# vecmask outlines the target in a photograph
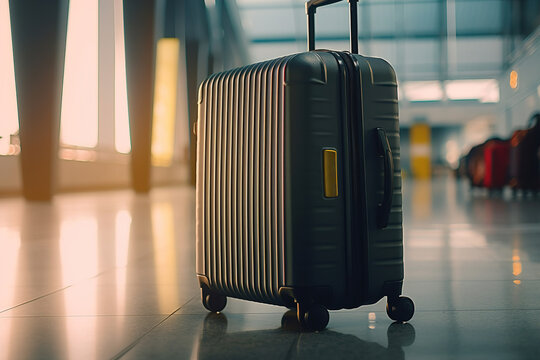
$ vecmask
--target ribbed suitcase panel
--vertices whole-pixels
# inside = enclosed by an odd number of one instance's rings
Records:
[[[201,241],[205,257],[198,266],[198,272],[207,276],[212,286],[228,295],[260,301],[282,304],[278,294],[279,287],[283,284],[284,270],[283,231],[284,227],[283,178],[283,73],[287,57],[222,73],[207,80],[201,87],[199,128],[199,164],[198,187],[205,190],[198,192],[198,204],[203,208],[198,210],[199,221],[197,238]]]
[[[376,58],[363,58],[370,66],[371,81],[364,83],[364,117],[365,127],[371,129],[380,127],[384,128],[393,156],[394,165],[392,203],[388,224],[384,229],[377,229],[372,232],[368,252],[369,274],[368,294],[371,299],[376,299],[383,295],[383,282],[395,280],[400,281],[403,277],[402,192],[400,154],[399,123],[397,93],[397,82],[389,64],[384,60]],[[377,192],[378,202],[382,201],[383,193],[382,189]],[[383,184],[384,174],[381,170],[379,174],[379,184]]]

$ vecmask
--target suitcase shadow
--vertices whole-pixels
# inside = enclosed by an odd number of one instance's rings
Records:
[[[261,360],[266,359],[355,359],[390,359],[395,360],[404,359],[405,355],[402,347],[412,345],[415,340],[415,328],[410,324],[392,323],[387,330],[388,345],[385,347],[377,343],[363,340],[353,335],[345,334],[330,330],[319,332],[306,332],[297,321],[295,312],[289,311],[283,315],[281,328],[275,329],[227,333],[227,317],[223,314],[208,314],[205,319],[198,347],[198,359],[241,359],[245,358]]]

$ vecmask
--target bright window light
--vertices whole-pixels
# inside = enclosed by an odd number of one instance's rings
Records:
[[[8,155],[18,153],[18,145],[12,143],[12,135],[16,134],[19,128],[16,96],[14,72],[14,68],[10,22],[9,3],[7,0],[2,0],[0,3],[0,94],[0,107],[1,111],[0,128],[0,155]]]
[[[118,152],[127,154],[131,151],[130,128],[128,110],[127,87],[126,77],[125,54],[125,48],[124,33],[122,0],[115,0],[114,9],[115,55],[115,147]]]
[[[478,100],[482,102],[499,102],[499,86],[497,80],[493,79],[476,79],[474,80],[457,80],[445,82],[445,89],[448,99],[453,100]]]
[[[173,157],[177,92],[178,63],[179,57],[179,40],[176,38],[163,38],[158,41],[157,48],[156,69],[153,116],[152,145],[152,163],[157,166],[170,166]]]
[[[440,82],[436,81],[419,81],[417,82],[406,82],[403,84],[403,88],[405,96],[409,101],[437,101],[442,100],[444,94]]]
[[[92,148],[98,144],[98,14],[98,0],[71,0],[69,8],[68,29],[66,43],[66,52],[62,106],[60,140],[64,144],[68,145]]]

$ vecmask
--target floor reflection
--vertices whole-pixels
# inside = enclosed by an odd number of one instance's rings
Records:
[[[413,215],[416,219],[421,220],[427,219],[430,217],[432,209],[432,188],[430,180],[419,180],[412,183],[412,201],[414,206],[412,207]]]
[[[12,229],[8,227],[0,227],[0,247],[1,251],[0,264],[0,305],[2,308],[7,307],[13,304],[15,295],[14,293],[15,289],[17,272],[16,274],[20,245],[20,232],[16,229]],[[9,358],[11,331],[12,326],[11,321],[7,321],[3,325],[0,331],[0,359]]]
[[[484,194],[471,194],[465,183],[435,178],[429,183],[404,182],[405,293],[415,299],[419,310],[409,325],[391,325],[384,311],[384,302],[356,310],[334,312],[329,329],[320,333],[302,332],[293,316],[279,329],[276,317],[283,309],[231,298],[223,316],[208,316],[200,301],[199,288],[195,275],[195,195],[189,187],[156,189],[148,196],[135,195],[127,191],[60,195],[51,203],[29,203],[15,199],[0,199],[0,359],[57,358],[200,359],[359,358],[396,359],[475,357],[537,359],[540,317],[540,199],[529,197],[512,198],[508,193],[498,197],[488,197]]]
[[[171,204],[164,202],[160,202],[152,205],[152,225],[153,231],[154,259],[156,266],[156,284],[161,284],[165,283],[169,285],[165,287],[159,285],[157,288],[159,308],[162,313],[166,313],[171,308],[179,305],[178,273],[177,269],[175,235],[173,212]]]
[[[405,359],[404,346],[412,345],[415,340],[415,328],[409,323],[404,324],[392,323],[387,330],[387,336],[388,342],[386,347],[378,343],[363,340],[354,335],[344,334],[330,330],[325,330],[321,332],[309,332],[304,330],[298,322],[294,311],[287,311],[282,318],[282,326],[278,329],[227,333],[227,317],[223,314],[208,314],[204,320],[204,324],[197,345],[193,348],[197,351],[196,358],[201,360],[214,359],[235,359],[244,358],[248,353],[250,358],[257,359],[312,359],[316,358],[337,359],[365,359],[394,360]],[[225,349],[223,344],[228,344]]]
[[[98,236],[98,228],[96,219],[93,217],[89,217],[70,218],[62,221],[60,232],[60,244],[62,267],[62,276],[64,285],[66,286],[71,284],[78,280],[97,275],[98,263],[98,250],[97,246]]]
[[[69,218],[61,223],[60,236],[60,243],[63,283],[67,286],[77,281],[97,274],[98,268],[98,227],[96,219],[92,217],[81,217],[79,218]],[[66,318],[67,350],[69,358],[75,358],[81,354],[87,354],[88,359],[95,359],[95,345],[97,336],[96,317],[86,323],[84,328]],[[83,312],[95,314],[97,310],[97,288],[95,283],[87,286],[77,288],[77,291],[65,291],[65,306],[67,314],[71,314]]]
[[[127,271],[126,267],[128,263],[128,258],[130,239],[130,231],[132,219],[129,212],[125,210],[121,210],[117,212],[115,219],[115,249],[116,279],[116,305],[117,313],[125,313],[126,293]]]

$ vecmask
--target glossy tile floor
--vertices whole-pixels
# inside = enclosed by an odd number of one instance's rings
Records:
[[[149,196],[137,196],[128,191],[60,195],[51,203],[27,203],[20,199],[0,199],[0,359],[100,359],[115,358],[138,359],[318,359],[455,359],[540,359],[540,198],[487,197],[483,194],[471,195],[466,185],[448,179],[429,182],[405,182],[405,291],[416,303],[416,314],[409,324],[392,324],[384,312],[385,301],[355,310],[332,312],[328,329],[319,333],[301,333],[293,324],[281,329],[282,314],[288,320],[283,308],[230,299],[223,315],[208,315],[200,303],[198,286],[194,274],[194,190],[188,187],[155,189]]]

